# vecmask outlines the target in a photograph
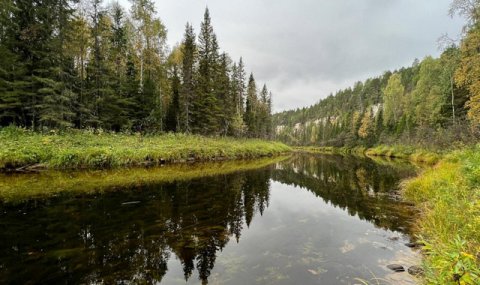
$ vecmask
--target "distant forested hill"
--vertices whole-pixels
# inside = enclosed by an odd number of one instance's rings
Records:
[[[478,111],[473,90],[469,84],[480,79],[462,81],[465,72],[470,75],[476,71],[467,68],[471,63],[469,44],[472,35],[478,36],[478,29],[471,28],[459,47],[453,45],[444,51],[440,58],[427,57],[421,61],[415,60],[412,66],[393,71],[389,71],[378,77],[368,79],[364,82],[357,82],[354,86],[331,95],[310,107],[274,114],[274,127],[277,139],[293,145],[352,146],[362,145],[369,146],[380,143],[428,144],[447,145],[454,141],[473,141],[478,122]],[[474,50],[477,64],[479,64],[480,50]]]
[[[276,138],[285,142],[296,145],[349,146],[369,146],[381,143],[394,143],[441,147],[448,147],[455,143],[462,144],[478,141],[480,120],[480,0],[453,0],[449,13],[452,17],[457,14],[465,18],[466,22],[461,39],[458,43],[452,41],[439,58],[426,57],[421,61],[415,60],[412,66],[393,71],[386,72],[381,76],[357,83],[352,87],[333,94],[310,107],[275,114],[273,120]]]

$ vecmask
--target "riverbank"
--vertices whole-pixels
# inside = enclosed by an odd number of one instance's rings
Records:
[[[145,166],[152,166],[172,163],[229,160],[238,159],[249,159],[279,155],[290,151],[292,149],[282,143],[252,139],[212,138],[192,135],[172,134],[148,136],[106,133],[96,133],[85,131],[71,131],[64,133],[51,132],[47,134],[43,134],[21,129],[9,127],[0,130],[0,171],[36,169],[98,169],[120,167]]]
[[[389,146],[381,145],[372,148],[360,147],[362,146],[349,148],[350,147],[295,147],[294,151],[304,152],[328,154],[351,155],[357,155],[373,157],[382,157],[408,160],[412,162],[420,163],[430,165],[434,165],[441,159],[443,155],[442,153],[408,146]]]
[[[407,181],[404,185],[404,194],[407,199],[416,203],[422,214],[417,230],[421,241],[427,245],[423,248],[424,252],[425,284],[480,284],[480,146],[471,149],[454,152],[446,156],[435,166],[426,170],[417,177]]]
[[[443,155],[442,153],[430,150],[422,149],[417,148],[409,146],[389,146],[381,145],[376,147],[368,149],[364,152],[368,156],[377,156],[384,157],[405,159],[409,160],[413,162],[422,163],[430,165],[434,165],[439,162]]]
[[[249,171],[264,168],[289,158],[289,156],[277,156],[272,158],[267,157],[253,160],[242,160],[188,164],[174,164],[161,167],[154,167],[146,168],[142,167],[101,170],[69,171],[44,171],[26,175],[18,173],[10,174],[0,172],[0,201],[8,203],[20,203],[27,200],[61,195],[98,194],[136,187],[141,187],[163,183],[169,183],[183,181],[210,176],[225,175],[237,172]]]

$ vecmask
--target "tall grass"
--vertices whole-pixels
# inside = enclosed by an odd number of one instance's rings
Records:
[[[480,284],[480,145],[469,150],[457,151],[447,156],[434,167],[427,170],[418,177],[405,183],[405,194],[407,198],[417,203],[423,212],[418,227],[420,237],[425,243],[425,284]]]
[[[281,143],[249,139],[217,138],[208,138],[194,135],[172,134],[145,136],[137,134],[132,135],[86,131],[71,131],[64,133],[51,132],[47,134],[42,134],[18,128],[8,127],[0,130],[0,169],[16,169],[33,165],[40,165],[44,167],[58,169],[93,168],[106,168],[126,166],[156,165],[169,162],[200,161],[253,158],[276,155],[290,151],[289,147]]]

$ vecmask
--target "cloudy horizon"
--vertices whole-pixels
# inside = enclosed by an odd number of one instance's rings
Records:
[[[362,81],[372,76],[377,76],[388,70],[392,70],[411,65],[416,58],[421,59],[429,55],[438,56],[441,52],[438,46],[438,39],[446,33],[455,38],[460,32],[463,24],[462,19],[448,17],[448,11],[451,0],[424,0],[420,1],[408,0],[391,1],[375,0],[339,0],[335,1],[323,0],[301,0],[293,2],[286,0],[156,0],[157,13],[168,29],[168,43],[170,47],[181,42],[186,22],[192,23],[197,34],[203,17],[204,9],[208,6],[221,49],[229,54],[234,61],[243,56],[248,72],[253,72],[259,86],[265,83],[274,95],[273,99],[275,112],[309,106],[337,91],[351,86],[358,81]],[[119,0],[125,6],[129,6],[128,0]]]

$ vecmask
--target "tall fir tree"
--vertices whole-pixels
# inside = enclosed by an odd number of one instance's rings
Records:
[[[231,128],[235,126],[233,122],[236,110],[235,98],[232,92],[230,78],[230,60],[227,54],[223,53],[220,58],[219,67],[217,73],[217,77],[215,81],[215,88],[217,96],[217,102],[219,106],[218,120],[220,128],[220,133],[224,136],[226,136],[232,132]]]
[[[249,78],[247,90],[246,105],[246,109],[244,115],[244,120],[247,130],[247,137],[257,137],[258,135],[257,112],[258,100],[256,82],[252,73]]]
[[[17,23],[14,20],[18,7],[14,5],[14,2],[10,0],[1,1],[0,10],[0,125],[18,124],[22,124],[22,99],[19,81],[20,74],[24,73],[23,64],[15,52]]]
[[[265,83],[260,93],[260,100],[257,109],[258,116],[257,123],[257,128],[259,132],[258,136],[259,135],[262,138],[267,138],[268,136],[268,128],[269,108],[268,104],[269,98],[269,92],[266,85]]]
[[[218,118],[220,111],[220,106],[216,94],[216,84],[215,80],[217,76],[219,65],[219,49],[216,36],[211,25],[211,20],[208,8],[207,8],[204,15],[204,19],[201,25],[201,29],[198,40],[198,47],[199,65],[197,81],[197,91],[195,101],[194,114],[193,112],[194,131],[206,135],[213,135],[219,133],[220,125]]]
[[[179,102],[180,106],[180,128],[183,132],[190,133],[192,130],[192,121],[194,117],[193,115],[195,104],[194,103],[196,99],[195,92],[195,86],[194,77],[196,73],[195,67],[196,65],[196,37],[192,26],[187,23],[182,46],[182,53],[183,57],[182,62],[182,83]]]

